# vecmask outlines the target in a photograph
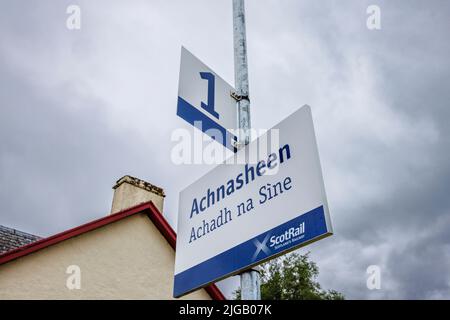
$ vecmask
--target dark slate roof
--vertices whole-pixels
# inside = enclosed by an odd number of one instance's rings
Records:
[[[41,237],[26,233],[21,231],[6,227],[0,225],[0,255],[7,252],[12,250],[26,245],[41,239]]]

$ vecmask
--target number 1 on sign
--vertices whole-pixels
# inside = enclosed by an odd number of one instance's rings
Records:
[[[208,82],[208,88],[207,105],[203,102],[201,102],[201,107],[216,118],[219,119],[219,115],[215,110],[215,78],[214,74],[213,74],[209,72],[200,72],[200,74],[201,78],[207,80]]]

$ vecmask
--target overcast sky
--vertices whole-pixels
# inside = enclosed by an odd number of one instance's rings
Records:
[[[350,298],[450,298],[450,73],[450,18],[450,2],[443,0],[362,1],[300,0],[246,0],[252,122],[255,128],[270,128],[304,103],[312,108],[327,193],[335,235],[300,250],[309,252],[320,268],[319,280],[324,288],[338,290]],[[172,224],[176,223],[178,192],[211,168],[205,165],[174,166],[170,159],[172,130],[189,126],[176,116],[180,47],[184,45],[230,83],[234,84],[231,0],[60,1],[52,0],[28,1],[0,0],[0,224],[43,236],[48,236],[105,215],[110,211],[113,182],[127,173],[164,188],[167,194],[164,214]],[[381,270],[381,290],[368,290],[366,286],[366,267],[377,264]],[[81,7],[81,30],[68,30],[66,9],[72,3]],[[381,8],[381,30],[368,30],[366,9],[373,3]]]

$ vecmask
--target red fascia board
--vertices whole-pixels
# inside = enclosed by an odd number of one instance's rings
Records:
[[[58,243],[71,238],[114,222],[143,211],[149,208],[149,204],[145,203],[117,213],[101,218],[71,229],[67,230],[55,235],[45,238],[39,240],[0,255],[0,265],[15,259],[29,254],[39,250]]]
[[[146,213],[152,222],[165,238],[173,249],[176,250],[176,234],[174,231],[153,203],[150,201],[102,218],[90,222],[85,224],[49,237],[37,241],[10,251],[0,255],[0,265],[58,243],[79,235],[96,229],[106,225],[138,213]],[[205,287],[205,289],[210,296],[215,300],[225,300],[225,297],[215,284]]]
[[[215,284],[212,284],[204,288],[205,290],[210,296],[213,300],[226,300],[226,298],[220,290]]]
[[[168,242],[173,249],[176,250],[176,234],[175,232],[164,217],[163,216],[152,202],[149,202],[148,205],[150,210],[149,211],[149,217],[158,230],[161,232]]]

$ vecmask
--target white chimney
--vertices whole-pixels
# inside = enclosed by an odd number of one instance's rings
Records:
[[[145,202],[152,201],[161,213],[163,212],[163,207],[165,194],[162,188],[152,185],[152,184],[137,178],[126,175],[118,180],[113,187],[114,191],[111,214],[121,211]]]

